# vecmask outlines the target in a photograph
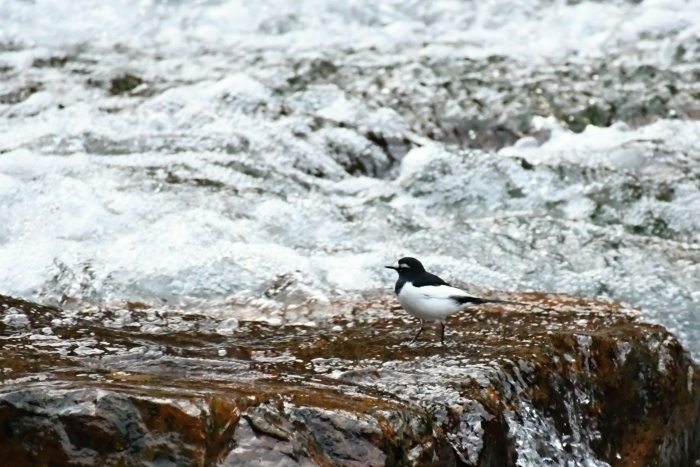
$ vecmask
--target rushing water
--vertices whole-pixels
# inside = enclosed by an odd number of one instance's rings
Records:
[[[257,313],[377,292],[389,294],[394,278],[383,266],[406,254],[419,257],[431,269],[454,282],[507,291],[532,290],[610,297],[641,306],[646,316],[671,328],[697,355],[700,350],[700,246],[697,233],[700,228],[700,86],[700,3],[689,1],[410,1],[164,1],[63,2],[8,0],[0,10],[0,292],[49,303],[105,304],[133,300],[203,308],[245,302]]]

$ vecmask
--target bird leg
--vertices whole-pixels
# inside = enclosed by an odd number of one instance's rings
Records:
[[[440,321],[441,329],[441,343],[444,347],[445,343],[444,341],[445,329],[445,323],[444,321]]]
[[[420,328],[417,333],[411,341],[410,344],[412,344],[415,342],[422,332],[424,328],[424,320],[421,319],[420,322]]]

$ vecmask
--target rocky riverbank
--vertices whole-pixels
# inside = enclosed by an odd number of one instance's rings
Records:
[[[334,317],[294,324],[234,320],[219,312],[219,319],[174,309],[158,310],[133,302],[121,308],[61,310],[0,295],[0,369],[0,456],[16,465],[246,465],[255,461],[257,465],[565,465],[691,465],[700,457],[700,402],[698,369],[675,337],[661,327],[640,322],[638,312],[618,304],[556,295],[525,294],[511,297],[526,306],[493,306],[455,317],[448,322],[448,346],[440,346],[436,329],[428,329],[418,345],[407,346],[416,325],[395,309],[394,300],[378,298],[351,303],[336,303]]]

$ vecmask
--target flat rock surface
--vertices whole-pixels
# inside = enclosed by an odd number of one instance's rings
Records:
[[[661,327],[640,322],[638,312],[613,302],[585,300],[561,295],[525,294],[507,297],[524,305],[490,305],[449,318],[445,346],[440,345],[438,326],[426,328],[419,343],[408,345],[418,326],[387,298],[333,304],[334,316],[297,322],[239,321],[224,312],[205,314],[171,309],[157,310],[136,302],[108,309],[59,310],[0,295],[0,457],[14,459],[14,465],[418,465],[692,465],[700,454],[700,405],[698,370],[676,338]]]

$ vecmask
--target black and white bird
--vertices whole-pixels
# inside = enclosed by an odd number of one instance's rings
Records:
[[[477,305],[493,303],[500,304],[514,304],[521,305],[520,303],[493,299],[486,299],[475,297],[460,289],[451,286],[439,277],[426,271],[421,262],[411,256],[399,259],[397,266],[386,266],[386,268],[397,270],[399,276],[395,286],[395,292],[402,307],[406,312],[420,320],[420,328],[410,343],[415,342],[424,329],[425,322],[432,321],[438,321],[441,325],[441,343],[444,344],[445,318],[450,315],[463,310],[473,305]]]

